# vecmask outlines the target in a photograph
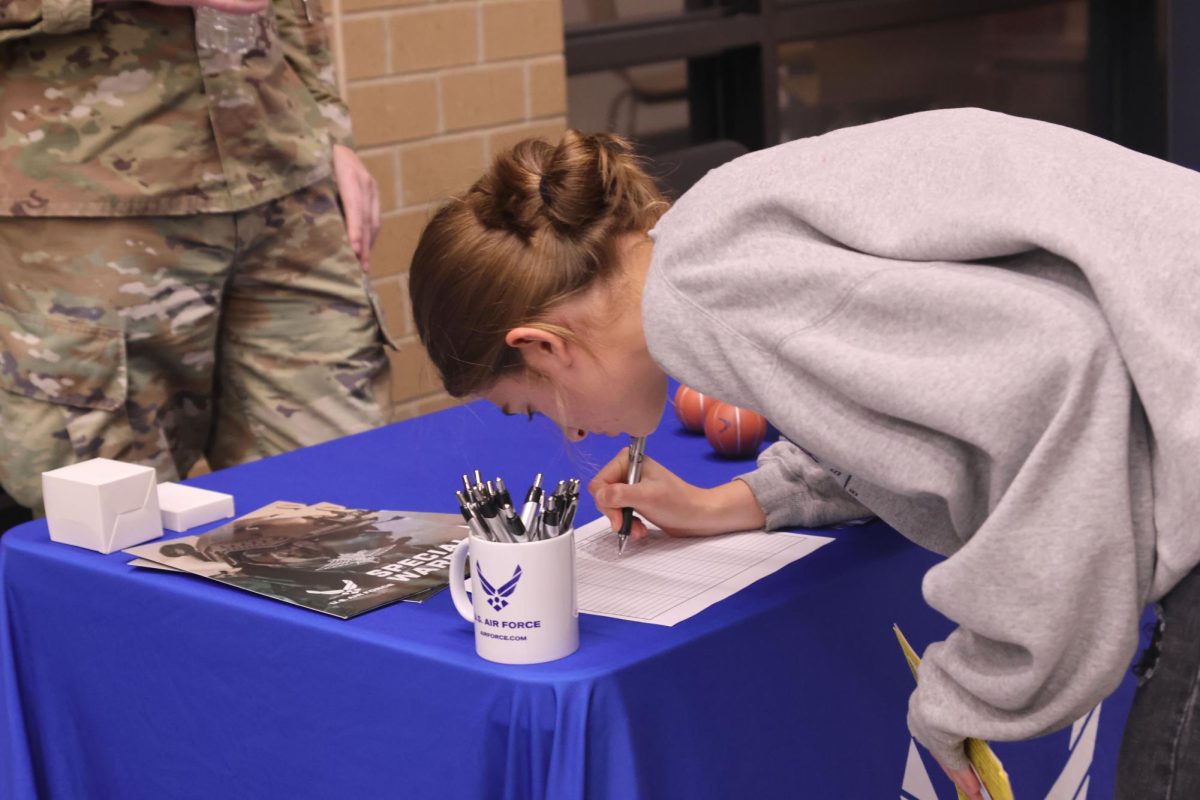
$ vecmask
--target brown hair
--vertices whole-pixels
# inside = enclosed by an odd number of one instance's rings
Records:
[[[577,341],[571,331],[546,321],[547,313],[557,304],[617,275],[614,245],[619,235],[649,231],[669,206],[651,177],[642,169],[628,142],[618,136],[568,130],[557,145],[535,139],[524,140],[496,158],[487,173],[465,192],[441,206],[423,231],[411,263],[409,285],[415,328],[447,390],[455,398],[479,392],[504,375],[522,368],[519,352],[505,344],[505,335],[513,328],[529,325]]]

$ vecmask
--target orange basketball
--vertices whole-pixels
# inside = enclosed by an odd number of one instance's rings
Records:
[[[730,458],[749,458],[755,455],[766,434],[767,423],[764,417],[753,411],[722,402],[715,402],[705,417],[704,432],[709,443],[718,454]]]
[[[690,387],[681,384],[675,395],[674,405],[676,415],[687,430],[697,433],[703,432],[706,414],[714,403],[712,399]]]

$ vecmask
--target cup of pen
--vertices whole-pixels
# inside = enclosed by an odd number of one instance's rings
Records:
[[[575,540],[571,518],[559,515],[558,524],[541,525],[535,513],[530,525],[516,525],[522,533],[506,535],[504,528],[497,528],[494,518],[503,518],[503,507],[495,514],[497,503],[488,503],[487,491],[481,487],[473,498],[469,487],[466,501],[459,495],[472,534],[461,541],[451,557],[449,573],[450,593],[458,613],[474,626],[475,649],[480,658],[507,664],[535,664],[567,657],[579,648],[579,633],[576,579]],[[465,577],[468,558],[470,563],[470,578]]]

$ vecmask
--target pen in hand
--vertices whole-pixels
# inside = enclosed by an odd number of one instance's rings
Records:
[[[631,438],[628,451],[629,455],[629,461],[627,477],[627,483],[631,485],[637,483],[640,479],[646,440],[645,436]],[[625,506],[622,510],[622,523],[618,535],[618,556],[622,553],[625,548],[632,528],[634,508]]]

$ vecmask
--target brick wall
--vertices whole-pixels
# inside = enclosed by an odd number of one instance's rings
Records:
[[[559,137],[565,126],[565,83],[561,0],[469,0],[465,2],[418,0],[342,0],[333,7],[343,90],[350,105],[358,151],[380,186],[383,215],[381,233],[372,255],[371,277],[385,307],[390,329],[402,344],[392,363],[396,419],[403,419],[451,405],[413,332],[408,305],[407,272],[416,239],[427,217],[442,199],[469,186],[499,150],[529,136]]]

